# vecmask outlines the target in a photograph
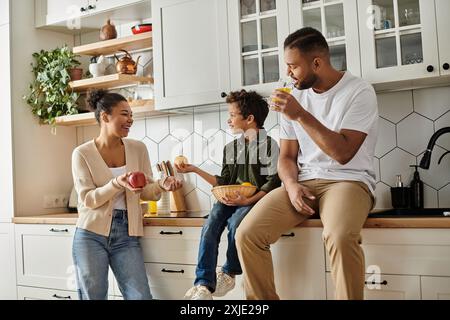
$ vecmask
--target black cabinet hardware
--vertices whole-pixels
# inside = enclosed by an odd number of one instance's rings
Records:
[[[56,295],[58,294],[53,294],[53,296],[51,297],[58,299],[67,300],[71,300],[71,296],[65,296],[67,297]]]
[[[67,229],[56,229],[52,228],[48,231],[52,232],[56,232],[54,233],[59,232],[64,232],[66,233],[70,231]]]
[[[176,232],[172,232],[160,231],[160,234],[163,235],[172,235],[177,234],[182,235],[183,233],[182,231]]]
[[[293,232],[289,234],[282,234],[281,237],[295,237],[295,233]]]
[[[365,281],[365,284],[368,285],[386,285],[389,283],[385,280],[380,283],[378,283],[374,281],[370,282],[371,281]]]
[[[170,273],[179,273],[183,274],[184,272],[183,268],[182,270],[172,270],[163,268],[161,271],[161,272]]]

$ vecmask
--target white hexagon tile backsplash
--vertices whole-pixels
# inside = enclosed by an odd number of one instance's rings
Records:
[[[409,184],[413,171],[408,165],[419,163],[431,135],[440,128],[450,126],[450,87],[444,87],[378,94],[380,120],[379,138],[374,161],[377,178],[377,208],[390,208],[391,204],[389,187],[394,185],[397,174],[401,174],[405,185]],[[172,160],[177,155],[183,153],[194,163],[212,174],[220,174],[223,146],[234,139],[227,127],[228,112],[226,103],[204,113],[195,111],[187,114],[136,120],[129,136],[143,141],[148,147],[152,164],[164,160]],[[425,207],[450,207],[450,155],[446,156],[438,166],[437,161],[442,154],[450,150],[450,133],[439,138],[433,152],[430,170],[419,170],[425,185]],[[187,184],[184,190],[189,210],[209,210],[215,198],[210,193],[211,186],[194,174],[185,175]],[[266,123],[266,128],[275,140],[279,141],[279,117],[271,112]],[[79,129],[80,143],[92,138],[99,130],[88,127]]]

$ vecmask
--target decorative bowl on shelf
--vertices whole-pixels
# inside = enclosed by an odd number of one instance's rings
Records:
[[[146,32],[148,32],[152,31],[152,24],[140,24],[133,26],[131,29],[133,34],[138,34]]]
[[[239,185],[221,185],[223,186],[219,186],[213,187],[211,191],[218,201],[221,202],[223,197],[234,198],[236,197],[236,192],[239,192],[242,196],[249,197],[253,196],[255,193],[257,189],[257,187],[252,185],[253,186]]]

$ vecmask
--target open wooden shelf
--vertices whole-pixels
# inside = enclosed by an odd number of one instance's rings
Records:
[[[122,74],[113,74],[111,75],[101,76],[93,78],[79,80],[70,82],[69,84],[71,88],[75,91],[84,91],[88,89],[108,89],[122,87],[130,85],[140,84],[145,83],[153,83],[153,78],[132,75]]]
[[[75,47],[73,48],[73,52],[76,54],[93,56],[114,54],[122,49],[125,50],[130,51],[142,49],[150,49],[152,46],[152,31],[126,37],[98,42]]]
[[[74,115],[62,116],[56,118],[56,126],[88,126],[97,124],[94,112],[90,112],[88,113],[83,113]],[[130,103],[133,114],[133,118],[138,119],[146,117],[153,117],[167,115],[170,113],[168,112],[158,111],[154,110],[154,100],[142,100],[144,104],[139,106],[133,106],[133,103]]]

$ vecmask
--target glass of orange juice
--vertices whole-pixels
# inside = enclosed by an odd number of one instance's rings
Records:
[[[282,91],[286,93],[291,94],[293,88],[293,84],[292,79],[288,78],[283,78],[278,80],[275,90]],[[269,103],[272,111],[279,111],[277,106],[274,105],[275,102],[277,102],[277,99],[273,97]]]
[[[277,85],[276,90],[280,90],[289,94],[291,94],[293,88],[293,84],[292,79],[288,78],[281,78],[283,79],[279,79]]]

